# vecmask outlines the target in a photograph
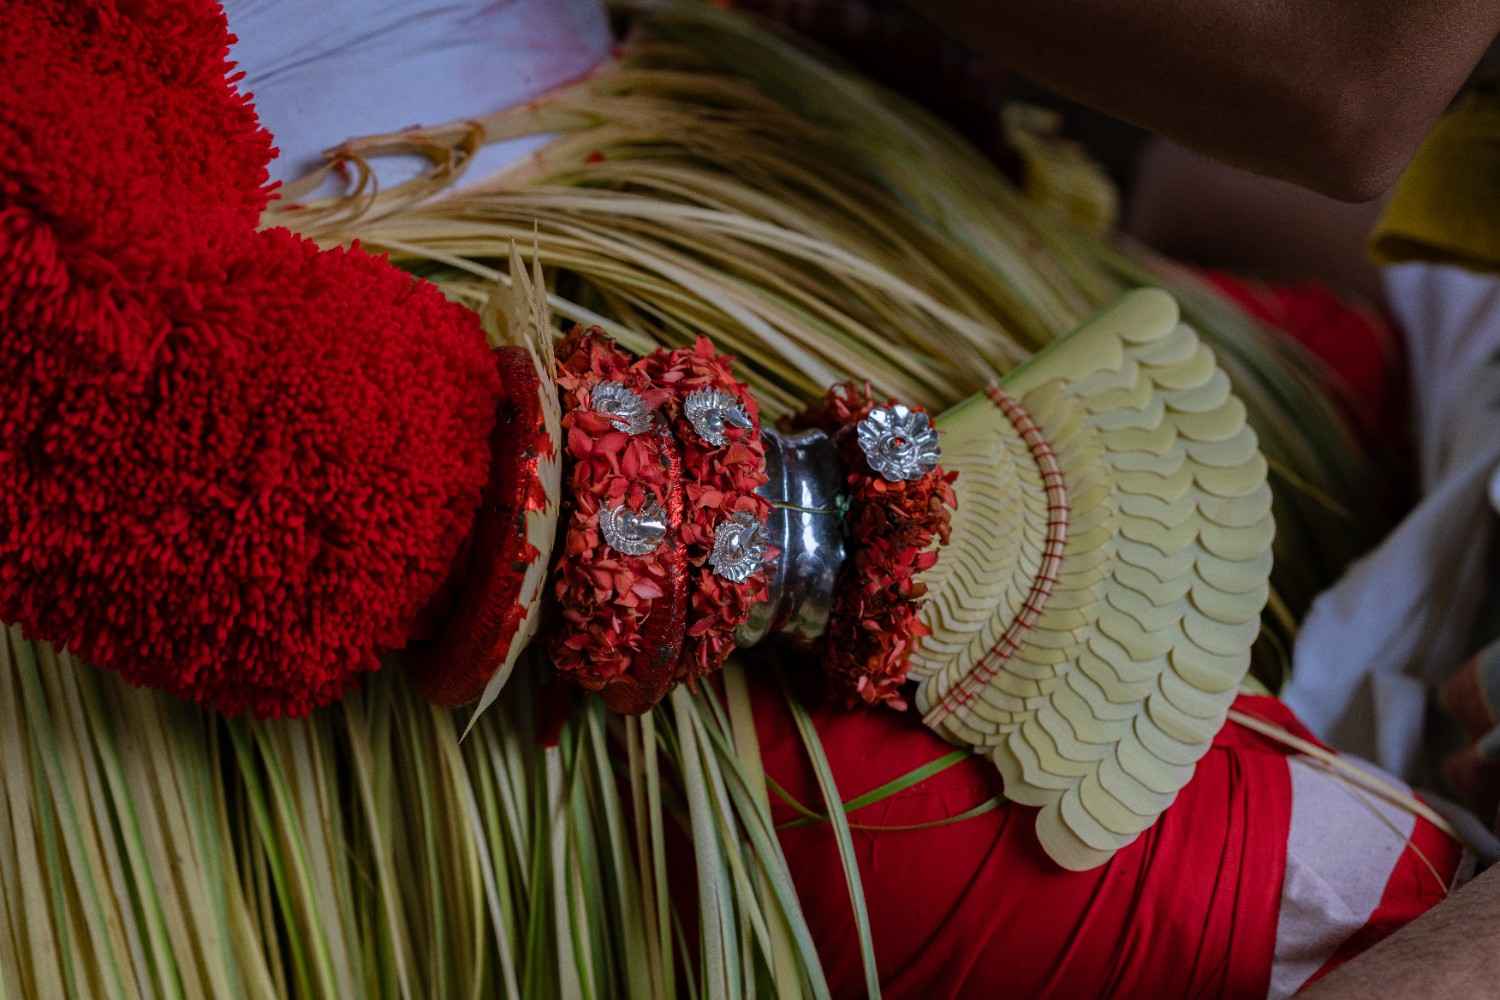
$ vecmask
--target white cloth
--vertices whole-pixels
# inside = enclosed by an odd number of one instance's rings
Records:
[[[1422,501],[1378,548],[1351,567],[1340,582],[1316,600],[1297,638],[1292,680],[1281,696],[1313,731],[1342,750],[1373,759],[1388,770],[1412,779],[1417,765],[1428,686],[1457,669],[1470,653],[1476,613],[1494,568],[1489,563],[1496,518],[1486,496],[1500,460],[1500,280],[1445,266],[1406,264],[1386,269],[1387,299],[1408,340],[1420,458]]]
[[[320,165],[322,151],[348,138],[485,115],[523,102],[588,73],[607,56],[612,41],[602,0],[245,0],[224,0],[230,29],[238,38],[230,53],[247,75],[240,90],[252,93],[263,124],[274,136],[281,155],[271,164],[272,179],[291,181]],[[468,184],[527,156],[546,140],[543,136],[494,143],[483,150],[464,179]],[[374,163],[379,183],[388,186],[413,176],[422,162],[412,157]]]
[[[1287,758],[1293,798],[1283,887],[1279,908],[1269,999],[1281,1000],[1294,994],[1333,957],[1341,944],[1371,921],[1416,825],[1414,814],[1376,798],[1304,758]],[[1379,770],[1346,757],[1349,762],[1379,775]]]

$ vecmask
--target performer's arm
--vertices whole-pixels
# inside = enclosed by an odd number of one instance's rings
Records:
[[[973,49],[1076,100],[1141,125],[1240,166],[1287,179],[1346,200],[1367,200],[1384,191],[1402,170],[1433,122],[1459,89],[1500,30],[1500,2],[1492,0],[1156,0],[1129,3],[1118,0],[1014,0],[981,4],[965,0],[927,0],[914,6]]]
[[[1500,868],[1493,868],[1409,925],[1300,994],[1308,1000],[1352,1000],[1378,996],[1403,997],[1475,997],[1492,995],[1500,976]]]

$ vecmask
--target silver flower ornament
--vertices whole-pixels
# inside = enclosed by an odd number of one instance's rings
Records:
[[[667,531],[667,517],[662,507],[654,501],[648,503],[641,511],[633,511],[623,504],[601,509],[598,514],[598,525],[606,543],[614,550],[624,555],[633,556],[645,555],[655,550],[661,543]]]
[[[717,525],[713,547],[708,562],[716,574],[736,583],[742,583],[760,570],[764,562],[768,546],[763,523],[747,512],[737,512]]]
[[[690,393],[684,401],[684,412],[688,420],[700,437],[715,447],[723,446],[726,442],[725,429],[729,426],[749,430],[753,425],[744,409],[733,395],[720,389],[704,388]]]
[[[609,418],[613,427],[617,430],[633,435],[641,434],[653,427],[654,417],[642,397],[623,383],[611,381],[597,383],[591,394],[591,406],[597,412]]]
[[[872,470],[891,483],[919,479],[936,466],[940,458],[938,434],[925,413],[915,412],[903,405],[874,408],[857,426],[858,442]]]

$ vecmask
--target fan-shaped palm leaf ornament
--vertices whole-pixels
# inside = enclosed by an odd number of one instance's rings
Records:
[[[1039,807],[1037,831],[1048,854],[1068,869],[1094,868],[1147,828],[1170,805],[1217,733],[1244,677],[1268,593],[1273,527],[1266,463],[1224,372],[1165,291],[1137,290],[1002,382],[940,417],[945,466],[959,473],[951,542],[923,580],[930,590],[911,673],[921,681],[916,706],[937,731],[992,758],[1003,777],[1008,798]]]

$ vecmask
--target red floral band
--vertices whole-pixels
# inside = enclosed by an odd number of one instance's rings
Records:
[[[875,399],[869,386],[847,383],[832,387],[822,403],[795,419],[797,427],[822,429],[833,437],[846,470],[849,502],[847,532],[851,553],[838,579],[829,628],[825,636],[825,671],[831,695],[849,705],[882,703],[901,710],[908,706],[900,690],[906,680],[914,641],[928,632],[917,616],[925,588],[914,578],[936,563],[935,539],[947,543],[951,511],[957,503],[952,484],[958,476],[935,466],[917,478],[893,481],[873,472],[859,444],[855,426],[883,403]]]
[[[756,492],[768,481],[758,406],[748,390],[731,373],[732,357],[716,354],[707,338],[699,338],[693,349],[659,350],[645,360],[653,383],[668,393],[664,411],[682,450],[685,504],[682,534],[690,574],[689,625],[678,677],[690,682],[719,669],[733,650],[735,630],[748,619],[753,608],[766,599],[768,586],[763,568],[745,569],[749,578],[737,581],[710,562],[719,533],[739,514],[755,525],[765,526],[771,505]]]
[[[550,646],[555,667],[586,689],[599,691],[615,711],[638,713],[658,702],[674,681],[683,641],[687,610],[687,572],[682,543],[683,499],[680,451],[670,432],[650,415],[669,395],[653,386],[643,367],[594,329],[570,335],[560,349],[558,371],[569,472],[569,506],[564,544],[555,570],[554,589],[562,620]],[[601,386],[641,405],[640,423],[628,428],[629,418],[609,408]],[[621,525],[626,537],[650,539],[640,552],[622,551],[605,538],[609,525]],[[654,531],[639,526],[653,521]]]

